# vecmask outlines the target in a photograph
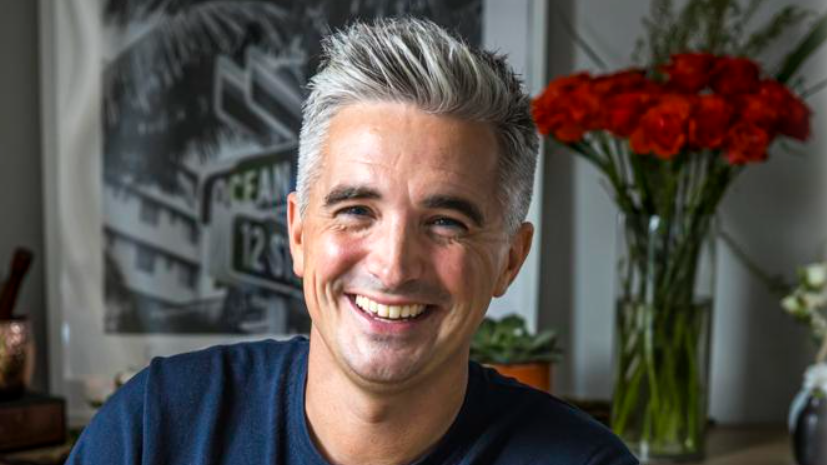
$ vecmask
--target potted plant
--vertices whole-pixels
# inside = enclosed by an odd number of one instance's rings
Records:
[[[505,376],[514,378],[523,383],[543,391],[550,392],[552,384],[552,364],[558,360],[561,352],[557,345],[556,333],[548,329],[534,334],[529,332],[524,319],[520,315],[512,314],[498,320],[486,317],[478,329],[471,343],[471,358],[479,363],[492,367]]]

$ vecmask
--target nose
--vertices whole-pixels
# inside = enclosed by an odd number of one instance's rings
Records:
[[[372,238],[371,251],[369,256],[368,271],[381,282],[385,289],[390,290],[400,289],[406,284],[416,281],[421,278],[424,269],[425,251],[417,234],[416,227],[403,219],[395,219],[378,228]]]

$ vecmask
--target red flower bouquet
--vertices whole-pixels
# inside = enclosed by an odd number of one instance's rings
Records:
[[[533,103],[533,113],[540,132],[579,150],[588,132],[603,131],[617,138],[628,140],[632,155],[653,155],[661,160],[697,156],[698,151],[713,150],[731,165],[740,165],[767,160],[766,151],[776,137],[788,137],[805,141],[810,135],[810,110],[802,100],[777,80],[763,76],[760,67],[750,59],[699,53],[673,54],[670,62],[660,68],[661,72],[649,77],[644,70],[633,70],[593,77],[586,73],[555,79]]]
[[[794,50],[779,65],[780,72],[771,76],[755,57],[786,30],[801,24],[806,15],[793,7],[782,8],[766,26],[745,37],[740,37],[762,0],[743,6],[736,0],[689,0],[677,15],[668,0],[653,0],[652,17],[644,20],[649,59],[643,66],[609,74],[580,73],[555,79],[533,102],[533,114],[540,132],[585,158],[604,174],[622,216],[619,253],[612,427],[645,462],[649,457],[692,458],[703,454],[706,417],[708,367],[714,264],[711,273],[712,219],[729,185],[750,164],[765,161],[779,139],[806,141],[810,135],[812,111],[787,83],[807,57],[827,36],[827,19],[822,17]]]

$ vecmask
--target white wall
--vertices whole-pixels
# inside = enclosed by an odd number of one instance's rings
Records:
[[[533,94],[537,93],[541,90],[546,74],[546,61],[545,57],[546,33],[542,18],[546,17],[547,5],[546,0],[484,0],[483,48],[494,50],[508,55],[510,64],[518,74],[522,75],[527,89]],[[492,301],[487,314],[498,319],[506,314],[516,313],[524,317],[530,330],[534,330],[538,320],[540,258],[543,253],[541,212],[542,208],[542,195],[534,195],[526,220],[536,226],[530,252],[518,276],[505,295]],[[539,158],[537,172],[535,178],[535,190],[539,190],[542,185],[543,160]]]
[[[547,159],[544,228],[557,230],[545,241],[569,241],[571,250],[557,244],[556,249],[564,258],[544,257],[542,289],[570,280],[570,294],[563,285],[542,296],[541,324],[558,326],[566,335],[568,357],[561,368],[560,393],[580,397],[608,399],[611,393],[611,360],[613,329],[613,265],[616,211],[594,169],[581,160],[569,161],[570,153],[554,153]],[[805,339],[807,332],[782,313],[774,298],[737,262],[723,243],[719,243],[713,342],[711,416],[724,423],[783,421],[794,392],[799,388],[802,372],[813,352]],[[750,167],[732,187],[719,213],[724,226],[764,268],[790,276],[797,265],[820,257],[820,246],[827,238],[827,138],[820,129],[827,123],[827,91],[809,102],[818,114],[813,123],[813,136],[804,156],[793,156],[777,151],[769,163]],[[648,11],[649,0],[610,2],[602,0],[580,0],[569,2],[554,1],[558,11],[571,17],[578,30],[614,70],[628,65],[642,16]],[[579,69],[598,70],[581,50],[572,50],[571,40],[554,19],[551,48],[553,75],[563,75]],[[823,53],[808,67],[811,84],[827,77],[827,54]],[[794,3],[824,11],[824,0],[799,0]],[[781,2],[768,2],[770,12]]]

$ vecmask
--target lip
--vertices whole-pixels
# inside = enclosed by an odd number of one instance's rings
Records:
[[[403,334],[422,326],[426,322],[432,319],[437,312],[438,314],[438,308],[432,305],[428,305],[423,313],[417,317],[412,319],[406,319],[390,320],[380,318],[362,309],[356,305],[355,300],[356,294],[346,294],[345,298],[349,303],[350,307],[361,320],[369,325],[370,330],[375,333],[392,334]],[[376,302],[388,305],[405,305],[410,303],[399,300],[377,299]],[[368,296],[364,294],[358,294],[363,295]]]

